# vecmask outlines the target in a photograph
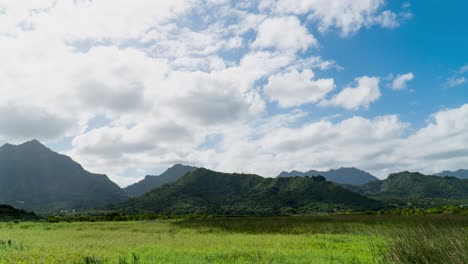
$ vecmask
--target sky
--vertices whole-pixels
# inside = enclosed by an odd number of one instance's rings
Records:
[[[468,163],[468,32],[467,3],[463,1],[309,0],[177,0],[165,1],[143,0],[0,0],[0,143],[20,143],[36,138],[50,148],[71,157],[89,171],[106,174],[119,185],[125,186],[141,179],[147,174],[156,175],[177,162],[227,172],[242,172],[274,177],[282,171],[357,167],[382,178],[393,172],[408,170],[429,173],[466,168]]]

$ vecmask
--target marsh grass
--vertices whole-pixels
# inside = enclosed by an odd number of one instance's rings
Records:
[[[81,262],[75,264],[103,264],[105,263],[101,258],[94,256],[85,256]]]
[[[253,217],[150,221],[118,222],[97,222],[53,223],[43,222],[14,224],[10,223],[0,223],[0,240],[6,241],[2,246],[0,242],[0,263],[101,264],[192,263],[383,263],[440,263],[435,260],[444,258],[449,261],[444,263],[466,263],[466,256],[461,251],[466,245],[466,240],[461,239],[467,234],[468,218],[451,216],[427,216],[421,217],[344,215],[346,216]],[[419,245],[413,242],[425,236],[425,240]],[[423,256],[422,262],[417,262],[412,256]],[[450,252],[457,251],[448,257],[440,252]],[[442,244],[437,252],[434,243]],[[427,254],[433,255],[430,259]]]
[[[171,222],[176,226],[184,228],[189,228],[196,229],[200,232],[208,232],[219,231],[235,233],[256,234],[348,234],[373,235],[378,235],[382,232],[395,229],[432,225],[436,228],[443,227],[449,229],[453,228],[468,227],[468,217],[464,216],[445,215],[425,216],[373,215],[335,215],[331,216],[299,216],[277,217],[239,217],[185,220]]]
[[[465,228],[460,228],[445,226],[441,227],[431,224],[427,225],[421,225],[409,228],[394,229],[387,233],[379,243],[373,245],[374,253],[381,257],[380,263],[400,263],[429,264],[441,264],[450,263],[457,264],[468,263],[468,230]]]

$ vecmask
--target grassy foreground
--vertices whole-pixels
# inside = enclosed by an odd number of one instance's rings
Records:
[[[468,263],[468,218],[463,216],[331,216],[329,217],[296,217],[228,218],[215,219],[119,222],[98,222],[50,223],[44,222],[0,223],[0,263],[189,263],[395,263]]]

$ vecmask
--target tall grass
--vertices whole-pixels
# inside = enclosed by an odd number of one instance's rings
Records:
[[[385,235],[382,241],[376,245],[374,243],[374,248],[377,259],[380,259],[381,263],[400,263],[429,264],[443,264],[450,263],[457,264],[468,263],[468,230],[465,228],[459,228],[443,226],[441,227],[430,224],[428,225],[420,225],[415,227],[394,229]]]
[[[99,257],[93,256],[85,256],[81,262],[77,263],[78,264],[104,264],[105,262],[101,259]]]
[[[50,223],[46,222],[24,223],[0,223],[0,263],[102,264],[200,263],[393,263],[467,263],[468,216],[437,216],[345,215],[341,216],[249,217],[158,221]]]
[[[315,216],[271,217],[237,217],[205,219],[197,219],[176,221],[172,224],[180,227],[200,230],[200,232],[219,231],[234,233],[259,234],[348,234],[375,235],[379,235],[389,230],[405,228],[411,228],[423,225],[433,225],[439,228],[446,228],[450,229],[457,228],[468,227],[468,217],[464,216],[441,215],[417,216],[381,215],[382,216],[370,215],[336,215],[332,216]]]

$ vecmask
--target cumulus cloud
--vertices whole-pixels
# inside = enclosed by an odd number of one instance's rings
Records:
[[[317,23],[319,31],[324,32],[333,27],[338,28],[341,32],[342,36],[347,36],[356,32],[363,27],[369,27],[373,25],[378,25],[391,28],[399,25],[398,19],[398,15],[389,10],[380,11],[385,4],[385,0],[343,0],[339,1],[317,0],[265,0],[260,5],[260,9],[270,10],[274,13],[279,14],[292,14],[301,15],[308,14],[308,19]]]
[[[41,108],[28,106],[12,105],[0,106],[0,132],[0,143],[10,142],[11,143],[26,141],[33,139],[44,140],[54,139],[66,136],[70,133],[77,133],[78,124],[78,120],[73,117],[50,112]]]
[[[282,50],[292,50],[294,51],[299,50],[306,51],[311,46],[317,46],[317,40],[308,31],[306,27],[302,26],[299,19],[294,16],[290,16],[286,17],[279,17],[269,18],[262,22],[258,28],[257,37],[251,46],[254,48],[274,48]]]
[[[364,76],[356,79],[356,84],[348,86],[332,95],[335,84],[335,70],[342,69],[329,57],[322,59],[318,48],[320,35],[311,34],[337,29],[342,36],[351,36],[361,29],[376,26],[392,28],[398,26],[402,16],[394,11],[385,10],[385,0],[229,1],[224,0],[126,1],[0,1],[0,56],[5,63],[0,65],[0,141],[18,142],[35,138],[48,141],[71,141],[66,152],[90,170],[108,174],[121,185],[128,184],[148,173],[154,173],[178,161],[225,171],[251,172],[274,177],[279,171],[293,169],[324,169],[342,166],[357,166],[382,176],[391,171],[403,169],[416,169],[424,171],[455,168],[468,162],[466,152],[463,148],[466,137],[467,106],[439,111],[423,129],[412,128],[395,115],[367,117],[343,115],[331,120],[296,108],[308,104],[342,107],[349,110],[365,109],[380,98],[379,78]],[[95,126],[89,125],[96,116],[102,116],[109,121]],[[279,115],[271,112],[272,101],[281,107]],[[409,78],[402,75],[402,81],[395,87],[403,87]],[[467,71],[463,67],[455,77],[462,78]],[[324,71],[329,78],[316,78]],[[209,140],[214,134],[217,139],[214,143]]]
[[[430,122],[423,128],[408,137],[405,142],[406,146],[397,153],[406,166],[410,166],[417,170],[428,172],[434,172],[443,170],[447,168],[455,169],[463,167],[468,160],[468,153],[466,150],[465,143],[468,139],[468,134],[465,132],[468,125],[468,105],[466,104],[458,108],[446,109],[440,111],[432,115]]]
[[[334,89],[335,85],[333,79],[323,79],[313,80],[314,74],[311,70],[306,69],[299,73],[295,68],[290,71],[273,75],[268,78],[268,82],[264,87],[264,91],[271,101],[276,101],[283,107],[290,107],[297,106],[308,103],[314,103],[324,98],[328,93]]]
[[[454,169],[463,167],[468,160],[468,153],[464,147],[467,137],[466,128],[468,124],[468,105],[463,105],[458,108],[448,109],[435,113],[429,123],[421,129],[412,129],[410,124],[400,121],[396,115],[380,116],[369,119],[357,116],[347,118],[337,122],[325,121],[308,122],[300,126],[296,125],[295,121],[303,116],[273,118],[261,127],[256,127],[255,131],[260,134],[254,139],[248,139],[248,129],[244,128],[236,134],[236,138],[227,140],[224,150],[219,153],[220,158],[229,157],[230,162],[222,163],[222,168],[234,171],[239,170],[256,173],[266,176],[274,176],[283,170],[291,170],[328,169],[343,166],[354,166],[367,170],[380,177],[385,177],[390,173],[405,170],[419,171],[430,174],[447,168]],[[230,140],[234,140],[237,144],[232,144]]]
[[[351,110],[357,110],[360,108],[368,109],[370,104],[375,101],[379,99],[381,95],[379,87],[379,78],[373,77],[364,76],[362,77],[356,78],[357,85],[354,87],[346,87],[332,98],[328,100],[324,100],[320,102],[320,105],[325,106],[339,106]]]
[[[414,79],[414,77],[413,73],[409,72],[410,73],[403,74],[399,74],[392,82],[392,89],[397,90],[402,90],[406,88],[407,86],[407,82],[408,82]]]

